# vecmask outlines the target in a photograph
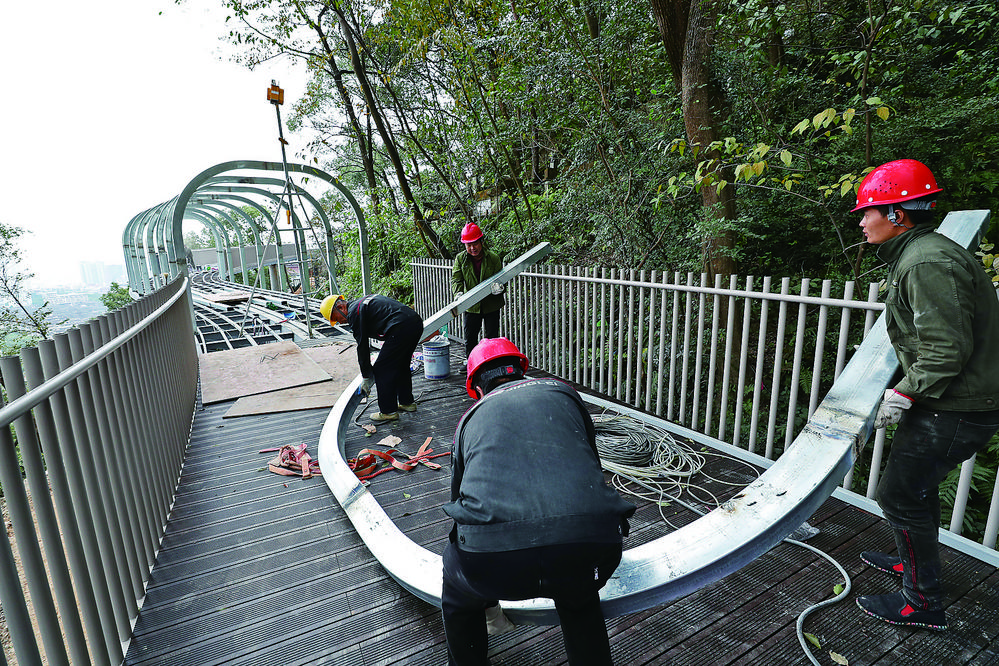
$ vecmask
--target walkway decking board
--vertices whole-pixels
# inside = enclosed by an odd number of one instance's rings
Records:
[[[289,666],[299,664],[438,666],[447,662],[439,610],[403,591],[374,560],[320,477],[307,480],[271,474],[265,464],[275,454],[259,454],[260,449],[305,442],[314,455],[327,409],[221,419],[233,401],[199,407],[175,503],[125,661],[130,664]],[[830,563],[803,549],[783,543],[739,571],[695,593],[663,605],[606,621],[616,664],[725,665],[808,664],[795,635],[794,625],[801,610],[832,595],[840,575]],[[840,653],[854,666],[869,664],[999,664],[999,653],[992,645],[999,636],[999,571],[970,557],[945,548],[945,581],[953,601],[948,611],[952,630],[945,633],[900,629],[868,619],[854,604],[856,595],[891,591],[897,582],[859,562],[860,550],[891,547],[890,531],[882,519],[830,498],[809,521],[822,531],[807,543],[835,557],[853,577],[853,590],[847,600],[810,615],[804,629],[820,639],[823,649],[812,649],[821,664],[833,664],[828,651]],[[449,457],[443,457],[438,472],[421,466],[409,473],[390,471],[372,480],[370,489],[400,529],[434,552],[441,552],[451,523],[440,509],[450,490]],[[471,403],[457,374],[443,381],[414,377],[420,410],[367,436],[359,427],[347,437],[347,455],[374,445],[389,433],[402,437],[399,449],[412,455],[429,435],[436,454],[449,450],[456,422]],[[515,666],[566,663],[559,628],[523,626],[489,640],[492,664]],[[654,505],[644,503],[636,514],[628,547],[667,532]],[[713,475],[750,480],[744,465],[710,461]],[[666,509],[673,525],[687,524],[697,516],[675,503]],[[732,488],[706,482],[725,496]]]

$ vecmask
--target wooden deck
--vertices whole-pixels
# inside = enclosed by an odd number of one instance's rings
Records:
[[[331,664],[349,666],[446,664],[447,659],[439,610],[402,590],[371,556],[320,477],[307,480],[270,474],[260,449],[305,442],[314,454],[327,409],[222,419],[231,401],[199,408],[175,504],[125,660],[125,664],[260,665]],[[651,609],[607,621],[615,663],[691,665],[809,664],[794,633],[797,616],[806,608],[831,596],[841,577],[829,562],[802,548],[783,543],[740,571],[685,597]],[[951,596],[948,633],[899,629],[867,617],[855,606],[856,595],[894,591],[898,582],[859,561],[860,550],[894,548],[886,522],[832,498],[810,520],[822,532],[807,542],[838,559],[854,580],[848,599],[810,615],[804,626],[823,646],[811,651],[821,664],[835,664],[829,652],[841,654],[851,666],[872,664],[975,665],[999,664],[999,570],[958,552],[945,548],[944,581]],[[440,471],[422,467],[407,473],[391,471],[372,480],[370,488],[396,524],[418,542],[440,553],[450,525],[440,508],[450,488],[447,456]],[[436,453],[449,450],[457,419],[470,404],[455,355],[450,379],[432,381],[414,377],[419,410],[367,437],[359,427],[346,445],[349,456],[391,434],[401,438],[400,450],[413,454],[428,436]],[[523,626],[490,640],[491,663],[529,666],[566,663],[558,627]],[[641,504],[626,547],[660,536],[667,530],[653,504]],[[744,464],[712,461],[711,477],[750,480]],[[675,504],[669,508],[675,526],[697,519],[694,513]],[[370,422],[359,412],[357,423]]]

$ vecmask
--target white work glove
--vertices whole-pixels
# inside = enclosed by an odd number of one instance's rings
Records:
[[[363,378],[362,382],[359,388],[359,392],[363,394],[366,397],[370,397],[371,388],[374,382],[373,378]]]
[[[903,411],[908,409],[912,406],[913,402],[910,398],[892,389],[887,389],[884,394],[883,399],[874,422],[874,428],[880,428],[889,425],[898,423],[902,415]]]
[[[490,290],[493,295],[498,295],[504,293],[505,289],[505,285],[498,282],[496,282],[491,285]]]

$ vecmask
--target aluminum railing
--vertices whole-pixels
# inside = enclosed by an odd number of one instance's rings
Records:
[[[757,455],[763,465],[777,459],[790,446],[885,307],[878,300],[878,284],[859,285],[849,282],[835,288],[830,280],[818,282],[818,296],[813,295],[816,281],[801,279],[793,292],[791,279],[731,277],[726,286],[719,280],[709,287],[706,276],[548,265],[521,274],[508,284],[500,331],[526,353],[533,366],[696,432]],[[417,312],[433,312],[449,302],[451,261],[421,260],[411,263]],[[854,469],[847,474],[842,488],[868,500],[873,499],[885,450],[885,429],[877,430],[858,469],[869,470],[865,479],[855,479]],[[960,534],[970,493],[974,459],[964,464],[955,500],[945,504],[952,512],[949,531]],[[982,544],[994,550],[999,529],[999,485],[993,477],[982,491],[992,498]],[[962,211],[948,216],[947,224],[966,226],[972,246],[989,220],[989,211]],[[448,332],[463,340],[464,329],[456,319]],[[854,292],[867,290],[863,301]],[[864,507],[877,509],[869,500]]]
[[[9,404],[0,403],[0,478],[21,565],[17,569],[6,529],[0,537],[0,599],[19,665],[55,664],[121,664],[169,514],[189,439],[196,402],[198,364],[191,319],[187,278],[180,278],[142,299],[11,357],[0,358],[0,371]]]

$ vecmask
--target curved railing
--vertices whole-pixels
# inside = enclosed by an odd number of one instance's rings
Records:
[[[142,299],[0,361],[0,373],[10,404],[0,403],[0,478],[47,664],[121,663],[165,526],[181,470],[196,404],[198,372],[187,279],[182,276]],[[17,657],[20,664],[43,663],[6,531],[0,529],[0,600]],[[14,426],[17,443],[11,438],[10,423]]]
[[[836,488],[851,467],[859,449],[871,436],[875,408],[898,367],[881,317],[787,451],[741,493],[700,519],[658,539],[626,550],[617,571],[601,592],[602,605],[607,618],[644,609],[690,593],[741,568],[773,547],[811,516]],[[361,377],[356,378],[330,412],[319,440],[319,457],[325,480],[372,553],[400,584],[419,598],[439,606],[441,589],[441,557],[412,542],[393,523],[347,465],[343,442],[360,399],[356,392]],[[507,615],[519,623],[549,624],[558,622],[552,602],[544,599],[502,603]],[[986,216],[962,215],[948,217],[940,231],[968,247],[979,235]],[[608,403],[612,408],[646,420],[653,417]]]

